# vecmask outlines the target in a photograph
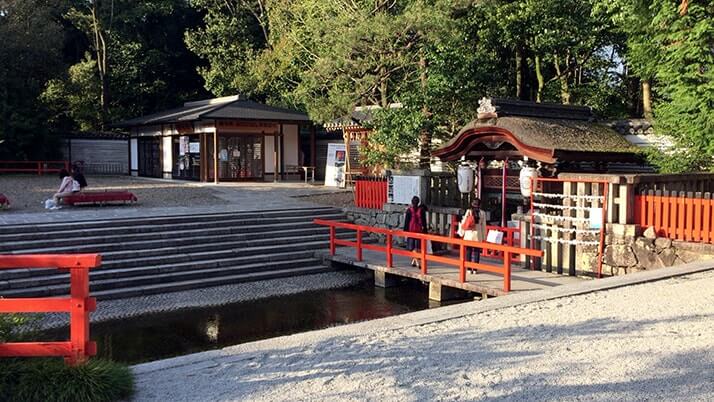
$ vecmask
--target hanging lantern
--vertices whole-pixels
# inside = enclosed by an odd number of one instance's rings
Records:
[[[460,192],[466,194],[472,192],[475,184],[474,171],[469,165],[463,165],[459,166],[457,170],[457,175],[458,187]]]
[[[528,166],[524,166],[521,170],[519,176],[519,181],[520,185],[521,193],[523,197],[530,197],[531,193],[531,183],[532,183],[531,179],[535,179],[537,176],[537,171],[535,168]]]

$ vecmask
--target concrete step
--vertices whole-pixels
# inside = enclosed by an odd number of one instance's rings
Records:
[[[123,244],[152,241],[167,241],[172,243],[188,239],[195,239],[220,238],[221,236],[242,235],[242,237],[232,237],[235,241],[250,237],[257,237],[281,231],[287,228],[294,229],[304,228],[305,230],[320,231],[328,231],[325,227],[315,225],[311,221],[278,223],[265,223],[248,226],[226,227],[221,226],[213,228],[190,230],[179,230],[154,233],[128,234],[122,235],[64,238],[57,238],[0,243],[0,252],[11,253],[15,254],[25,252],[24,250],[36,250],[39,246],[43,249],[67,247],[78,244],[102,246],[108,244]]]
[[[277,256],[305,252],[313,253],[314,251],[328,247],[329,235],[317,237],[302,237],[296,241],[295,237],[279,238],[275,241],[266,241],[259,245],[254,241],[248,244],[226,243],[217,243],[209,245],[196,244],[184,247],[179,250],[174,247],[157,250],[141,250],[123,251],[113,254],[110,259],[103,253],[103,262],[101,267],[91,272],[97,272],[107,269],[113,269],[137,267],[187,262],[197,262],[232,257],[271,256],[270,258]],[[57,269],[17,269],[17,270],[0,270],[0,289],[10,286],[2,284],[6,281],[16,281],[22,278],[32,278],[57,274]],[[337,237],[341,239],[349,239],[354,240],[354,233],[338,233]]]
[[[270,279],[313,274],[332,271],[333,269],[317,263],[306,266],[271,270],[236,273],[226,269],[218,272],[219,276],[207,277],[203,274],[196,279],[191,279],[161,283],[145,284],[134,286],[91,291],[92,296],[99,300],[119,299],[123,298],[193,289]],[[67,295],[69,287],[55,286],[39,288],[18,289],[7,292],[6,297],[38,297]]]
[[[158,273],[146,276],[132,276],[106,279],[90,280],[90,291],[93,296],[98,292],[109,290],[117,290],[178,282],[192,281],[256,273],[269,273],[273,271],[283,271],[293,269],[300,269],[301,267],[319,265],[318,261],[313,258],[306,258],[266,263],[262,262],[243,265],[237,265],[217,266],[210,268],[183,270]],[[62,283],[54,284],[41,284],[33,287],[9,289],[0,292],[3,297],[43,297],[68,295],[70,287],[67,280]]]
[[[93,285],[97,281],[108,281],[119,278],[144,278],[165,273],[194,271],[201,272],[207,269],[231,266],[235,267],[242,266],[251,266],[255,264],[262,264],[267,267],[271,264],[295,261],[314,260],[314,249],[289,253],[271,254],[260,254],[245,256],[238,256],[234,255],[225,258],[203,259],[196,261],[187,261],[180,263],[170,263],[166,261],[155,261],[151,264],[139,264],[120,268],[103,266],[90,271],[90,281]],[[0,296],[5,296],[4,291],[11,289],[33,288],[54,285],[69,286],[69,274],[52,269],[52,272],[42,276],[35,276],[0,282]]]
[[[252,227],[263,225],[282,225],[309,224],[314,219],[318,218],[322,219],[339,220],[344,219],[344,214],[329,211],[325,213],[318,213],[302,216],[291,216],[266,219],[246,218],[229,219],[218,221],[200,222],[190,222],[167,224],[135,225],[131,226],[105,226],[98,228],[94,228],[78,230],[63,230],[47,232],[14,233],[0,235],[0,246],[25,241],[55,239],[79,239],[84,240],[90,238],[113,237],[121,235],[139,235],[159,233],[186,233],[210,229],[216,229],[218,225],[222,229]]]
[[[228,219],[252,219],[256,220],[271,219],[282,217],[296,217],[314,214],[337,214],[343,212],[339,209],[332,207],[309,207],[286,210],[258,211],[232,212],[210,214],[180,215],[110,219],[105,220],[77,221],[51,223],[6,225],[0,226],[0,234],[45,233],[60,231],[73,231],[107,227],[126,227],[152,225],[176,225],[184,223],[222,221]]]
[[[269,244],[273,241],[280,243],[290,242],[298,237],[303,238],[307,236],[318,236],[322,239],[329,238],[328,228],[316,227],[309,229],[283,230],[279,233],[270,231],[268,236],[261,237],[257,234],[235,234],[212,236],[201,236],[189,238],[165,239],[149,240],[115,243],[70,245],[59,247],[49,247],[27,248],[12,250],[9,254],[37,254],[60,253],[104,253],[123,250],[145,250],[170,247],[179,252],[184,246],[200,244],[210,244],[214,242],[233,242],[235,248],[244,246],[249,242],[256,245]],[[293,232],[295,236],[288,236]]]

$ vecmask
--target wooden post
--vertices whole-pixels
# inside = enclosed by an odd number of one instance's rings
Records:
[[[465,254],[465,247],[462,243],[458,246],[459,248],[459,274],[460,282],[463,283],[466,281]]]
[[[85,362],[87,359],[91,348],[89,334],[89,310],[87,304],[89,300],[89,274],[87,269],[70,269],[71,288],[70,317],[70,340],[72,349],[70,356],[66,359],[68,364],[75,365]]]
[[[316,168],[317,163],[316,152],[316,128],[314,124],[311,126],[310,137],[310,146],[311,152],[310,165],[315,168]]]
[[[356,234],[356,241],[357,245],[356,246],[357,250],[356,251],[357,257],[357,261],[361,261],[363,260],[362,249],[362,231],[359,229],[357,229]]]
[[[511,288],[511,255],[510,251],[505,251],[504,254],[504,286],[503,288],[504,292],[510,292]]]
[[[219,158],[218,151],[218,130],[216,129],[214,134],[213,143],[213,155],[214,177],[214,183],[217,184],[219,183],[219,169],[218,156]]]
[[[278,159],[278,153],[279,143],[278,136],[277,134],[273,136],[274,140],[273,153],[274,153],[273,157],[274,161],[273,165],[274,173],[273,171],[274,177],[274,182],[278,182],[278,170],[279,166]],[[281,127],[282,129],[282,124]]]
[[[392,235],[391,230],[386,236],[386,240],[387,268],[392,268],[393,266],[392,244],[393,238],[392,240]]]

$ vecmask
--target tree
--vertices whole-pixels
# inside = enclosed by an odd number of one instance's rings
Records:
[[[61,8],[59,2],[29,0],[0,0],[0,36],[3,42],[0,48],[0,139],[5,140],[0,147],[0,156],[4,159],[42,159],[55,156],[52,151],[54,143],[46,120],[47,112],[40,102],[38,98],[47,81],[62,69],[61,51],[63,36],[62,28],[58,21],[57,10]]]

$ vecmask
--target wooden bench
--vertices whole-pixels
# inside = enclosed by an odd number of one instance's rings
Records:
[[[9,199],[3,194],[0,193],[0,208],[7,207],[9,207],[10,203]]]
[[[109,203],[118,202],[129,203],[138,201],[137,197],[132,193],[128,191],[107,191],[105,192],[85,192],[63,197],[62,200],[65,204],[70,205],[88,204],[97,205],[95,204],[103,205]]]

